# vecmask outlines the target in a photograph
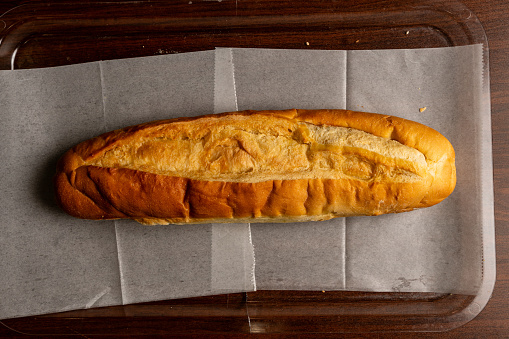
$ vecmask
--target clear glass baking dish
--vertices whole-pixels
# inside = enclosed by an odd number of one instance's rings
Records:
[[[0,69],[39,68],[94,61],[206,50],[222,47],[311,49],[379,49],[441,47],[482,44],[485,51],[484,68],[488,75],[488,46],[484,30],[473,12],[457,1],[350,1],[342,2],[314,1],[208,1],[185,0],[168,2],[140,1],[69,3],[62,2],[28,3],[14,7],[0,15]],[[462,325],[479,314],[490,298],[495,280],[494,228],[492,186],[482,187],[486,201],[481,201],[481,221],[483,248],[483,281],[476,295],[428,293],[322,292],[288,291],[262,291],[73,311],[55,314],[3,320],[2,324],[11,330],[29,334],[90,334],[123,335],[234,333],[329,333],[407,331],[446,331]],[[483,169],[485,175],[491,176],[491,163]],[[485,93],[489,93],[489,79],[485,77]]]

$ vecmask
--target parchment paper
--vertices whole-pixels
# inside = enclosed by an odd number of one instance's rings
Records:
[[[479,288],[482,276],[482,234],[480,196],[480,167],[483,161],[491,161],[491,155],[479,155],[480,135],[491,130],[478,130],[484,114],[489,114],[482,102],[483,61],[482,45],[460,47],[410,50],[306,51],[260,49],[233,49],[233,60],[238,109],[319,108],[343,108],[394,115],[420,122],[436,129],[449,138],[456,150],[458,183],[455,192],[445,201],[435,207],[407,213],[377,217],[362,217],[337,220],[338,224],[314,223],[308,228],[298,224],[271,227],[252,225],[253,241],[255,249],[257,286],[261,289],[345,289],[352,290],[462,293],[473,294]],[[328,272],[324,276],[315,272]],[[331,279],[335,273],[339,279]]]
[[[4,144],[2,169],[6,176],[2,183],[1,207],[2,219],[0,277],[0,318],[5,318],[91,307],[214,294],[254,290],[253,264],[254,260],[248,224],[235,224],[226,229],[223,225],[163,226],[147,227],[131,221],[92,222],[75,219],[64,214],[54,203],[51,181],[58,157],[75,144],[109,130],[149,120],[214,113],[215,51],[110,61],[44,69],[0,72],[0,96],[2,111],[1,140]]]
[[[263,289],[337,289],[391,291],[423,291],[475,294],[482,276],[481,216],[482,146],[490,126],[478,124],[482,114],[487,114],[482,97],[482,50],[481,45],[440,49],[373,51],[325,51],[222,49],[212,51],[102,62],[35,70],[0,71],[1,154],[4,177],[1,182],[0,291],[0,319],[83,308],[192,296]],[[58,157],[76,143],[112,129],[149,120],[244,109],[291,108],[343,108],[392,114],[422,122],[440,131],[452,141],[457,153],[458,185],[452,196],[435,207],[402,214],[376,217],[342,218],[320,223],[207,225],[146,227],[130,221],[94,222],[74,219],[61,212],[54,203],[50,181]]]

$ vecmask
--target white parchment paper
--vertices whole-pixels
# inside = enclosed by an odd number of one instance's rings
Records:
[[[407,213],[377,217],[347,218],[335,225],[319,223],[307,228],[297,224],[288,224],[268,230],[266,226],[253,225],[252,229],[257,263],[256,268],[257,286],[261,289],[338,289],[378,291],[465,293],[474,294],[479,288],[482,277],[482,232],[480,198],[480,168],[483,161],[491,161],[491,155],[481,155],[478,151],[482,134],[492,132],[479,129],[484,114],[490,114],[483,106],[483,58],[481,45],[460,47],[408,50],[309,51],[261,49],[232,49],[238,109],[325,108],[342,108],[394,115],[420,122],[434,128],[449,138],[456,150],[458,182],[455,192],[445,201],[435,207]],[[334,274],[339,274],[336,284],[326,283]],[[309,249],[329,249],[326,253],[307,251]],[[330,266],[331,256],[336,258],[337,266]],[[325,276],[313,272],[329,272]]]
[[[0,319],[83,308],[259,289],[281,289],[394,291],[462,293],[476,294],[482,277],[482,245],[483,213],[479,201],[486,186],[482,172],[485,146],[490,130],[481,115],[488,114],[482,92],[482,46],[475,46],[434,49],[371,51],[338,51],[231,49],[101,62],[36,70],[0,71],[0,134],[3,177],[1,182],[0,291]],[[247,109],[281,109],[290,108],[344,108],[397,115],[424,123],[438,130],[451,140],[457,152],[458,183],[455,191],[445,202],[430,208],[401,214],[376,217],[340,218],[325,222],[290,224],[252,224],[172,226],[145,227],[130,221],[95,222],[73,219],[56,208],[52,195],[51,180],[58,157],[74,144],[109,130],[150,120]]]
[[[3,123],[1,127],[2,154],[4,161],[1,165],[6,177],[2,182],[1,208],[0,287],[0,318],[6,318],[76,309],[165,299],[254,290],[253,264],[254,260],[248,224],[237,224],[226,230],[223,225],[208,224],[187,226],[146,227],[127,220],[99,222],[79,220],[65,215],[54,203],[51,181],[58,157],[75,144],[109,130],[150,120],[214,113],[215,51],[184,54],[110,61],[44,69],[0,72],[0,97]],[[223,106],[230,104],[224,99]]]

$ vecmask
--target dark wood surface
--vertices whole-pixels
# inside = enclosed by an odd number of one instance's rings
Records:
[[[168,326],[179,326],[181,333],[189,333],[196,337],[204,337],[204,333],[218,333],[222,336],[241,336],[248,332],[245,303],[247,297],[252,302],[270,300],[272,311],[289,302],[298,303],[299,307],[292,316],[287,315],[284,323],[295,328],[322,328],[324,319],[331,321],[324,315],[328,305],[348,299],[367,304],[381,301],[379,296],[374,302],[369,295],[343,293],[331,294],[288,292],[278,295],[275,291],[253,295],[238,294],[134,305],[69,312],[59,314],[8,320],[0,322],[0,337],[29,337],[39,332],[39,337],[77,337],[96,338],[105,334],[109,336],[131,336],[145,334],[153,337],[169,335],[161,326],[166,321]],[[483,25],[487,35],[490,49],[490,67],[494,170],[496,237],[497,267],[497,280],[491,300],[480,314],[468,323],[450,331],[438,333],[383,333],[385,324],[374,318],[370,328],[381,332],[366,334],[321,334],[316,337],[352,337],[397,338],[401,337],[458,338],[509,338],[509,3],[505,0],[464,0],[464,4],[475,13]],[[419,296],[414,300],[408,295],[406,302],[441,304],[435,300],[445,300],[459,304],[469,301],[460,296],[452,301],[441,295]],[[253,32],[248,36],[242,37],[244,43],[249,46],[257,43],[264,48],[263,39],[270,39],[270,35]],[[43,57],[38,50],[46,38],[42,36],[40,44],[36,40],[24,53],[33,53],[33,61]],[[22,3],[31,3],[26,1],[5,1],[0,4],[0,14]],[[44,50],[44,58],[53,57],[57,64],[64,64],[67,60],[59,60],[60,55],[57,48],[53,55]],[[391,40],[382,45],[397,48],[406,47],[403,40]],[[332,332],[339,329],[343,318],[339,317],[330,326]],[[100,59],[105,56],[91,53],[88,61]],[[289,2],[286,10],[298,13],[301,9],[291,7],[293,3]],[[387,2],[374,0],[370,2],[383,8]],[[260,12],[264,8],[253,5],[253,12]],[[181,317],[174,316],[176,308],[180,311]],[[171,318],[165,318],[165,313],[173,312]],[[345,322],[353,331],[357,330],[349,323]],[[71,59],[74,54],[70,51],[67,58]],[[29,63],[18,67],[32,67]],[[209,314],[205,318],[197,314]],[[323,308],[317,312],[317,305]],[[161,48],[154,44],[153,49]],[[107,55],[112,59],[116,55]],[[131,56],[139,56],[134,52]],[[387,294],[387,299],[393,298]]]

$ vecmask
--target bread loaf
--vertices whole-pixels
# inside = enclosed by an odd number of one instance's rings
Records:
[[[448,140],[438,132],[419,123],[391,116],[345,110],[291,110],[277,111],[248,111],[157,121],[116,130],[80,143],[65,153],[58,163],[55,178],[56,198],[61,207],[72,216],[89,219],[108,219],[129,218],[144,224],[239,222],[286,222],[324,220],[337,217],[404,212],[437,204],[454,190],[456,179],[454,149]]]

